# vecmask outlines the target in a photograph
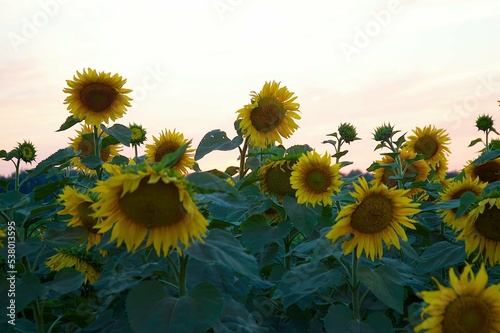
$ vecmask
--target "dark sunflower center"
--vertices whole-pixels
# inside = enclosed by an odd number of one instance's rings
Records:
[[[385,169],[384,171],[383,178],[383,182],[387,187],[391,188],[397,186],[398,184],[397,180],[389,177],[394,176],[395,176],[395,173],[390,169]]]
[[[479,215],[475,222],[475,226],[479,233],[480,233],[485,237],[492,240],[500,241],[500,210],[495,206],[489,208],[485,207],[484,213]]]
[[[90,83],[83,87],[80,93],[80,98],[81,102],[85,107],[91,111],[96,112],[101,112],[105,110],[111,106],[115,100],[117,93],[115,89],[105,84],[101,83]]]
[[[492,332],[492,321],[490,309],[486,303],[480,298],[473,296],[461,296],[446,307],[442,324],[443,329],[442,333],[488,333]]]
[[[89,232],[93,233],[97,233],[97,230],[92,228],[97,224],[98,220],[90,216],[90,215],[94,213],[94,210],[90,207],[92,203],[88,202],[82,202],[77,206],[79,216],[82,224],[88,231]]]
[[[490,161],[475,167],[474,172],[481,181],[486,182],[492,182],[500,180],[500,174],[499,176],[500,169],[500,165],[497,163]]]
[[[393,216],[393,209],[391,200],[379,194],[372,194],[364,199],[354,211],[351,217],[351,226],[360,232],[367,234],[373,234],[381,231],[387,228],[391,223]]]
[[[424,135],[415,142],[414,148],[415,152],[431,157],[435,155],[439,148],[439,144],[438,143],[434,137],[428,135]]]
[[[282,121],[285,117],[286,110],[282,103],[275,98],[271,97],[264,97],[258,102],[259,106],[252,110],[250,117],[253,126],[258,132],[265,133],[272,131],[277,128]]]
[[[180,148],[180,146],[175,143],[171,142],[165,142],[158,147],[156,152],[155,155],[155,162],[160,162],[165,155],[171,153],[175,152],[176,150]]]
[[[81,152],[80,157],[84,157],[95,154],[94,153],[94,143],[91,141],[86,139],[82,139],[78,145],[78,150],[82,151]],[[109,146],[100,150],[100,157],[102,161],[108,161],[110,154],[110,148]]]
[[[331,184],[331,178],[329,174],[323,170],[314,169],[309,171],[308,171],[305,178],[305,182],[307,186],[308,190],[317,193],[322,193],[328,190]]]
[[[166,184],[160,180],[154,184],[148,184],[148,179],[142,179],[137,189],[133,192],[126,193],[119,201],[121,211],[133,222],[149,228],[173,225],[181,221],[186,213],[182,204],[179,199],[179,189],[172,183]]]
[[[292,188],[290,181],[291,174],[292,170],[286,166],[281,167],[277,166],[269,169],[266,175],[266,185],[269,192],[279,195],[293,194],[297,191]]]

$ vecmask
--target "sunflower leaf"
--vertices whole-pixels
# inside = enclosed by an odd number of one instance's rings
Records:
[[[195,156],[195,160],[199,160],[209,153],[215,150],[225,151],[229,151],[237,148],[243,142],[243,138],[241,136],[237,136],[231,140],[227,136],[226,132],[217,129],[209,132],[203,137],[198,146],[196,150]]]
[[[158,164],[163,168],[169,168],[173,166],[184,154],[191,143],[191,141],[189,141],[175,151],[164,155],[161,160]]]
[[[234,271],[246,276],[257,278],[258,276],[258,269],[257,262],[254,256],[249,255],[238,240],[233,235],[226,231],[218,229],[212,229],[209,232],[203,243],[197,242],[190,246],[186,251],[187,254],[203,262],[217,262],[232,268]]]
[[[481,164],[483,163],[497,158],[500,157],[500,150],[494,150],[487,153],[483,154],[473,161],[472,164],[477,165],[477,164]]]
[[[466,259],[466,253],[464,249],[464,244],[459,244],[451,243],[447,241],[441,241],[433,244],[424,250],[420,257],[422,261],[417,267],[418,270],[424,272],[432,272],[439,269],[449,267],[456,264],[461,263]]]
[[[404,313],[403,306],[404,293],[403,280],[399,272],[395,269],[389,266],[379,266],[372,270],[370,267],[362,265],[358,267],[357,271],[359,279],[379,300],[391,308],[402,314]]]
[[[66,120],[60,127],[56,132],[64,131],[65,130],[70,128],[83,120],[76,118],[75,117],[71,115],[72,116],[68,116]]]
[[[119,142],[128,147],[130,146],[131,138],[131,130],[126,126],[119,124],[115,124],[109,128],[108,129],[105,125],[101,124],[101,128],[103,132],[107,133],[107,134],[116,138]]]
[[[101,166],[102,166],[103,162],[100,157],[99,157],[95,155],[88,155],[90,156],[86,156],[81,159],[81,163],[86,167],[92,170],[94,170]]]
[[[460,196],[460,204],[457,210],[456,214],[456,218],[459,218],[465,214],[469,209],[471,205],[475,202],[477,198],[476,194],[470,191],[467,191]]]
[[[60,165],[68,161],[77,155],[72,147],[67,147],[69,148],[60,149],[42,161],[33,169],[29,172],[28,177],[34,177],[39,175],[56,166],[56,165]]]
[[[472,140],[469,145],[468,147],[471,147],[475,145],[480,142],[482,142],[482,139],[481,138],[477,138],[477,139]]]
[[[101,143],[101,149],[104,149],[109,146],[119,144],[120,142],[118,139],[113,136],[108,136],[104,138]]]
[[[84,281],[84,274],[80,272],[73,268],[67,267],[58,271],[55,276],[53,283],[49,284],[49,288],[54,291],[60,294],[66,294],[70,292],[74,291],[80,288]]]

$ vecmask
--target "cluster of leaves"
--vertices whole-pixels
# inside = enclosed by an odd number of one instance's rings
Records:
[[[6,182],[1,184],[4,190],[0,197],[0,225],[5,226],[9,220],[16,223],[16,265],[9,268],[7,258],[8,245],[0,250],[0,308],[6,310],[10,285],[7,279],[10,270],[16,272],[15,308],[16,326],[9,325],[9,316],[0,316],[0,331],[39,332],[215,332],[380,332],[411,331],[420,318],[421,301],[418,292],[435,288],[432,277],[446,285],[446,268],[462,265],[466,258],[463,242],[456,241],[454,232],[444,226],[437,209],[468,210],[474,199],[468,196],[439,205],[435,200],[422,201],[416,230],[407,230],[409,241],[402,243],[400,251],[394,248],[384,252],[384,257],[374,262],[361,258],[353,270],[353,255],[344,255],[339,243],[332,244],[324,235],[330,230],[341,206],[354,202],[349,193],[356,177],[345,177],[343,190],[334,197],[333,206],[311,206],[298,204],[295,197],[288,195],[280,200],[261,191],[256,181],[257,170],[268,157],[281,155],[286,151],[282,146],[266,149],[250,149],[245,157],[245,168],[230,167],[224,171],[205,172],[198,169],[186,177],[196,192],[195,199],[200,209],[210,222],[208,234],[204,241],[192,244],[181,257],[174,251],[165,258],[157,256],[151,248],[144,248],[132,254],[108,241],[110,235],[105,235],[100,245],[90,250],[96,253],[102,249],[109,253],[101,259],[102,273],[97,283],[84,284],[84,275],[71,267],[53,273],[44,263],[62,247],[78,246],[86,241],[87,234],[83,228],[69,228],[57,213],[61,208],[56,197],[66,185],[85,186],[90,180],[85,176],[70,171],[70,159],[78,155],[71,148],[61,149],[27,172],[22,184],[43,175],[52,179],[49,183],[36,186],[32,191],[23,192],[21,186],[13,188]],[[222,130],[215,130],[205,135],[196,150],[195,159],[199,160],[214,150],[241,149],[244,140],[240,133],[231,140]],[[119,143],[129,145],[131,135],[123,125],[101,128],[109,135],[103,145]],[[430,182],[407,183],[407,187],[418,186],[426,191],[430,199],[438,198],[439,186]],[[81,162],[91,169],[97,169],[104,163],[93,154]],[[184,148],[164,157],[163,164],[170,165],[186,150]],[[187,294],[179,294],[179,275],[185,278]],[[129,160],[122,155],[111,163],[120,164]],[[359,304],[353,304],[352,292],[359,293]],[[184,271],[179,274],[182,260],[187,260]],[[338,145],[338,159],[346,154]],[[494,278],[499,279],[500,271],[494,267]],[[488,157],[499,156],[498,151],[492,151]],[[234,186],[225,180],[232,177]],[[241,177],[234,177],[239,169]]]

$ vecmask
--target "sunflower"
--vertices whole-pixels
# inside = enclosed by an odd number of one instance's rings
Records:
[[[421,313],[422,318],[426,318],[414,328],[414,332],[455,333],[487,333],[500,332],[500,284],[492,285],[486,287],[488,280],[488,276],[483,263],[475,276],[470,265],[467,263],[459,279],[451,267],[449,271],[449,276],[451,288],[443,286],[436,280],[439,290],[431,291],[421,291],[420,295],[426,304]]]
[[[143,242],[149,232],[146,246],[152,245],[159,256],[162,250],[165,256],[173,249],[183,252],[180,243],[186,248],[189,247],[190,242],[195,238],[201,241],[207,230],[208,223],[194,203],[188,188],[189,184],[173,170],[164,168],[155,170],[147,163],[144,168],[127,169],[106,168],[111,175],[107,180],[97,182],[96,187],[90,191],[99,193],[100,199],[90,207],[95,211],[94,218],[106,218],[95,226],[102,234],[112,229],[110,241],[118,240],[117,246],[125,243],[128,252],[135,252]]]
[[[127,81],[117,74],[111,75],[111,73],[99,72],[93,69],[83,70],[81,75],[77,70],[77,75],[73,76],[73,80],[67,80],[68,88],[64,88],[63,92],[71,94],[65,98],[64,104],[69,104],[67,109],[72,113],[74,117],[80,120],[84,119],[86,124],[97,126],[104,122],[108,125],[110,118],[113,122],[124,115],[126,111],[126,107],[130,107],[131,98],[126,96],[133,90],[122,88]]]
[[[244,136],[248,137],[250,144],[254,147],[264,148],[277,142],[282,143],[282,138],[289,138],[298,127],[293,119],[300,119],[299,112],[300,103],[293,102],[298,98],[284,86],[280,88],[280,82],[265,82],[265,83],[260,93],[253,92],[250,94],[251,98],[251,103],[246,105],[237,111],[240,120],[239,127]]]
[[[458,199],[466,192],[470,192],[474,193],[479,198],[487,184],[487,183],[482,182],[477,178],[473,179],[469,177],[465,177],[461,180],[454,181],[440,193],[440,202],[446,202],[451,200]],[[468,212],[458,218],[456,216],[457,209],[447,209],[445,210],[437,210],[438,214],[440,212],[444,222],[449,225],[455,230],[459,230],[463,229],[464,224],[468,216]]]
[[[500,157],[495,159],[484,162],[479,164],[475,164],[471,161],[464,167],[464,171],[466,175],[474,179],[474,178],[478,177],[481,181],[489,183],[494,182],[500,180]]]
[[[102,264],[97,260],[95,256],[90,253],[74,248],[65,248],[59,249],[58,253],[48,259],[45,265],[53,271],[58,271],[67,267],[71,267],[84,274],[84,283],[88,282],[93,283],[98,280],[102,271]]]
[[[332,165],[331,156],[326,152],[322,157],[315,151],[309,151],[301,156],[293,166],[290,181],[292,189],[297,190],[295,194],[298,204],[312,204],[314,207],[316,204],[325,205],[331,205],[333,202],[331,198],[334,192],[338,192],[342,184],[340,172],[339,174],[340,167],[339,163]]]
[[[450,138],[444,129],[438,129],[432,125],[422,128],[417,127],[413,131],[414,135],[408,137],[408,139],[405,144],[405,147],[419,154],[422,154],[427,156],[425,160],[431,167],[435,166],[441,159],[450,153],[448,146],[451,139]]]
[[[432,166],[432,170],[434,171],[434,175],[433,180],[437,180],[441,182],[443,182],[445,179],[447,175],[448,167],[448,162],[447,158],[443,156],[439,160],[436,164]]]
[[[421,181],[426,179],[431,170],[428,164],[423,160],[414,161],[408,165],[406,160],[409,159],[415,158],[417,154],[406,149],[399,150],[399,156],[401,160],[403,170],[405,170],[404,177],[409,177],[410,175],[417,174],[411,177],[411,181]],[[398,181],[389,177],[395,176],[394,169],[381,167],[374,171],[374,178],[373,182],[377,185],[385,184],[388,188],[398,187]],[[387,164],[394,163],[394,159],[390,155],[386,155],[379,161],[376,162],[379,164]],[[418,188],[413,188],[408,193],[408,197],[422,190]]]
[[[146,156],[146,161],[151,163],[160,162],[165,155],[176,151],[188,142],[182,133],[178,133],[175,129],[172,131],[162,131],[158,139],[153,135],[154,144],[146,144],[146,148],[145,152]],[[193,155],[194,149],[190,149],[190,143],[186,151],[172,167],[174,169],[184,174],[186,174],[190,168],[194,167],[194,160]]]
[[[284,158],[279,160],[269,161],[267,163],[260,167],[257,175],[262,193],[268,193],[273,194],[279,197],[283,197],[287,194],[295,195],[296,189],[292,188],[290,181],[293,166],[297,161],[297,159],[290,159]]]
[[[36,157],[36,150],[33,144],[29,141],[24,140],[23,143],[19,143],[17,147],[18,154],[20,159],[27,163],[30,163],[34,161]]]
[[[369,186],[365,178],[361,177],[358,184],[354,183],[354,190],[350,195],[356,199],[355,203],[345,206],[337,215],[336,222],[326,236],[332,243],[341,237],[351,234],[354,236],[342,244],[342,249],[346,255],[350,253],[356,248],[356,254],[359,259],[363,251],[373,262],[375,257],[381,258],[383,254],[382,241],[389,247],[393,245],[400,250],[400,242],[398,236],[407,242],[407,237],[402,225],[414,230],[416,221],[408,217],[420,213],[419,204],[413,202],[407,196],[408,190],[389,188],[384,185],[375,185]]]
[[[69,186],[66,186],[57,200],[65,207],[57,213],[61,216],[66,214],[71,215],[71,219],[67,220],[69,227],[74,227],[83,226],[88,232],[88,238],[87,251],[94,245],[99,244],[103,234],[99,234],[93,227],[97,224],[98,220],[90,215],[95,213],[90,206],[95,202],[88,194],[81,193]]]
[[[0,248],[4,247],[3,246],[2,238],[6,237],[6,234],[4,230],[2,229],[0,229]]]
[[[143,144],[146,139],[146,137],[147,131],[140,125],[133,123],[135,124],[129,124],[129,128],[131,132],[131,144],[135,146],[137,146]]]
[[[477,206],[471,210],[464,224],[464,228],[456,239],[465,240],[465,249],[468,255],[472,254],[474,251],[479,250],[474,261],[481,257],[483,261],[487,261],[492,266],[500,262],[500,197],[490,197],[480,200]]]
[[[75,153],[79,151],[81,152],[79,156],[73,157],[71,160],[71,164],[79,170],[86,174],[90,174],[91,175],[97,172],[88,168],[81,163],[82,158],[92,155],[94,155],[95,151],[94,141],[88,137],[94,133],[92,125],[83,124],[80,131],[76,131],[78,135],[74,138],[70,138],[70,147],[72,147]],[[103,162],[110,162],[113,158],[115,156],[119,155],[119,151],[121,150],[119,143],[115,145],[110,145],[100,150],[100,157]],[[103,133],[99,128],[99,134],[102,138],[106,138],[109,134]]]

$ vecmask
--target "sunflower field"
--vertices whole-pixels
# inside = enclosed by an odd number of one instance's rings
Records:
[[[204,333],[315,332],[408,332],[481,333],[500,332],[500,141],[491,138],[496,132],[491,115],[479,115],[475,124],[482,137],[470,141],[480,152],[455,176],[448,176],[449,138],[447,131],[431,124],[404,134],[388,122],[375,128],[367,145],[382,157],[365,168],[367,174],[348,178],[343,168],[349,164],[348,145],[359,139],[355,125],[341,122],[335,133],[325,134],[324,151],[313,149],[306,143],[285,148],[282,142],[297,130],[301,112],[298,97],[279,81],[266,82],[235,115],[236,136],[230,139],[224,130],[215,129],[206,134],[197,146],[172,127],[148,138],[147,124],[119,124],[119,119],[126,113],[131,101],[124,77],[88,68],[75,74],[64,89],[68,114],[58,131],[73,131],[70,143],[22,174],[19,168],[36,160],[36,146],[27,139],[12,149],[0,149],[0,159],[15,164],[15,177],[0,183],[0,332]],[[238,151],[239,158],[222,170],[201,170],[197,162],[213,151]],[[22,185],[42,176],[50,181],[24,192]],[[122,146],[135,147],[135,156],[121,155]],[[144,145],[145,153],[139,157],[137,148]]]

